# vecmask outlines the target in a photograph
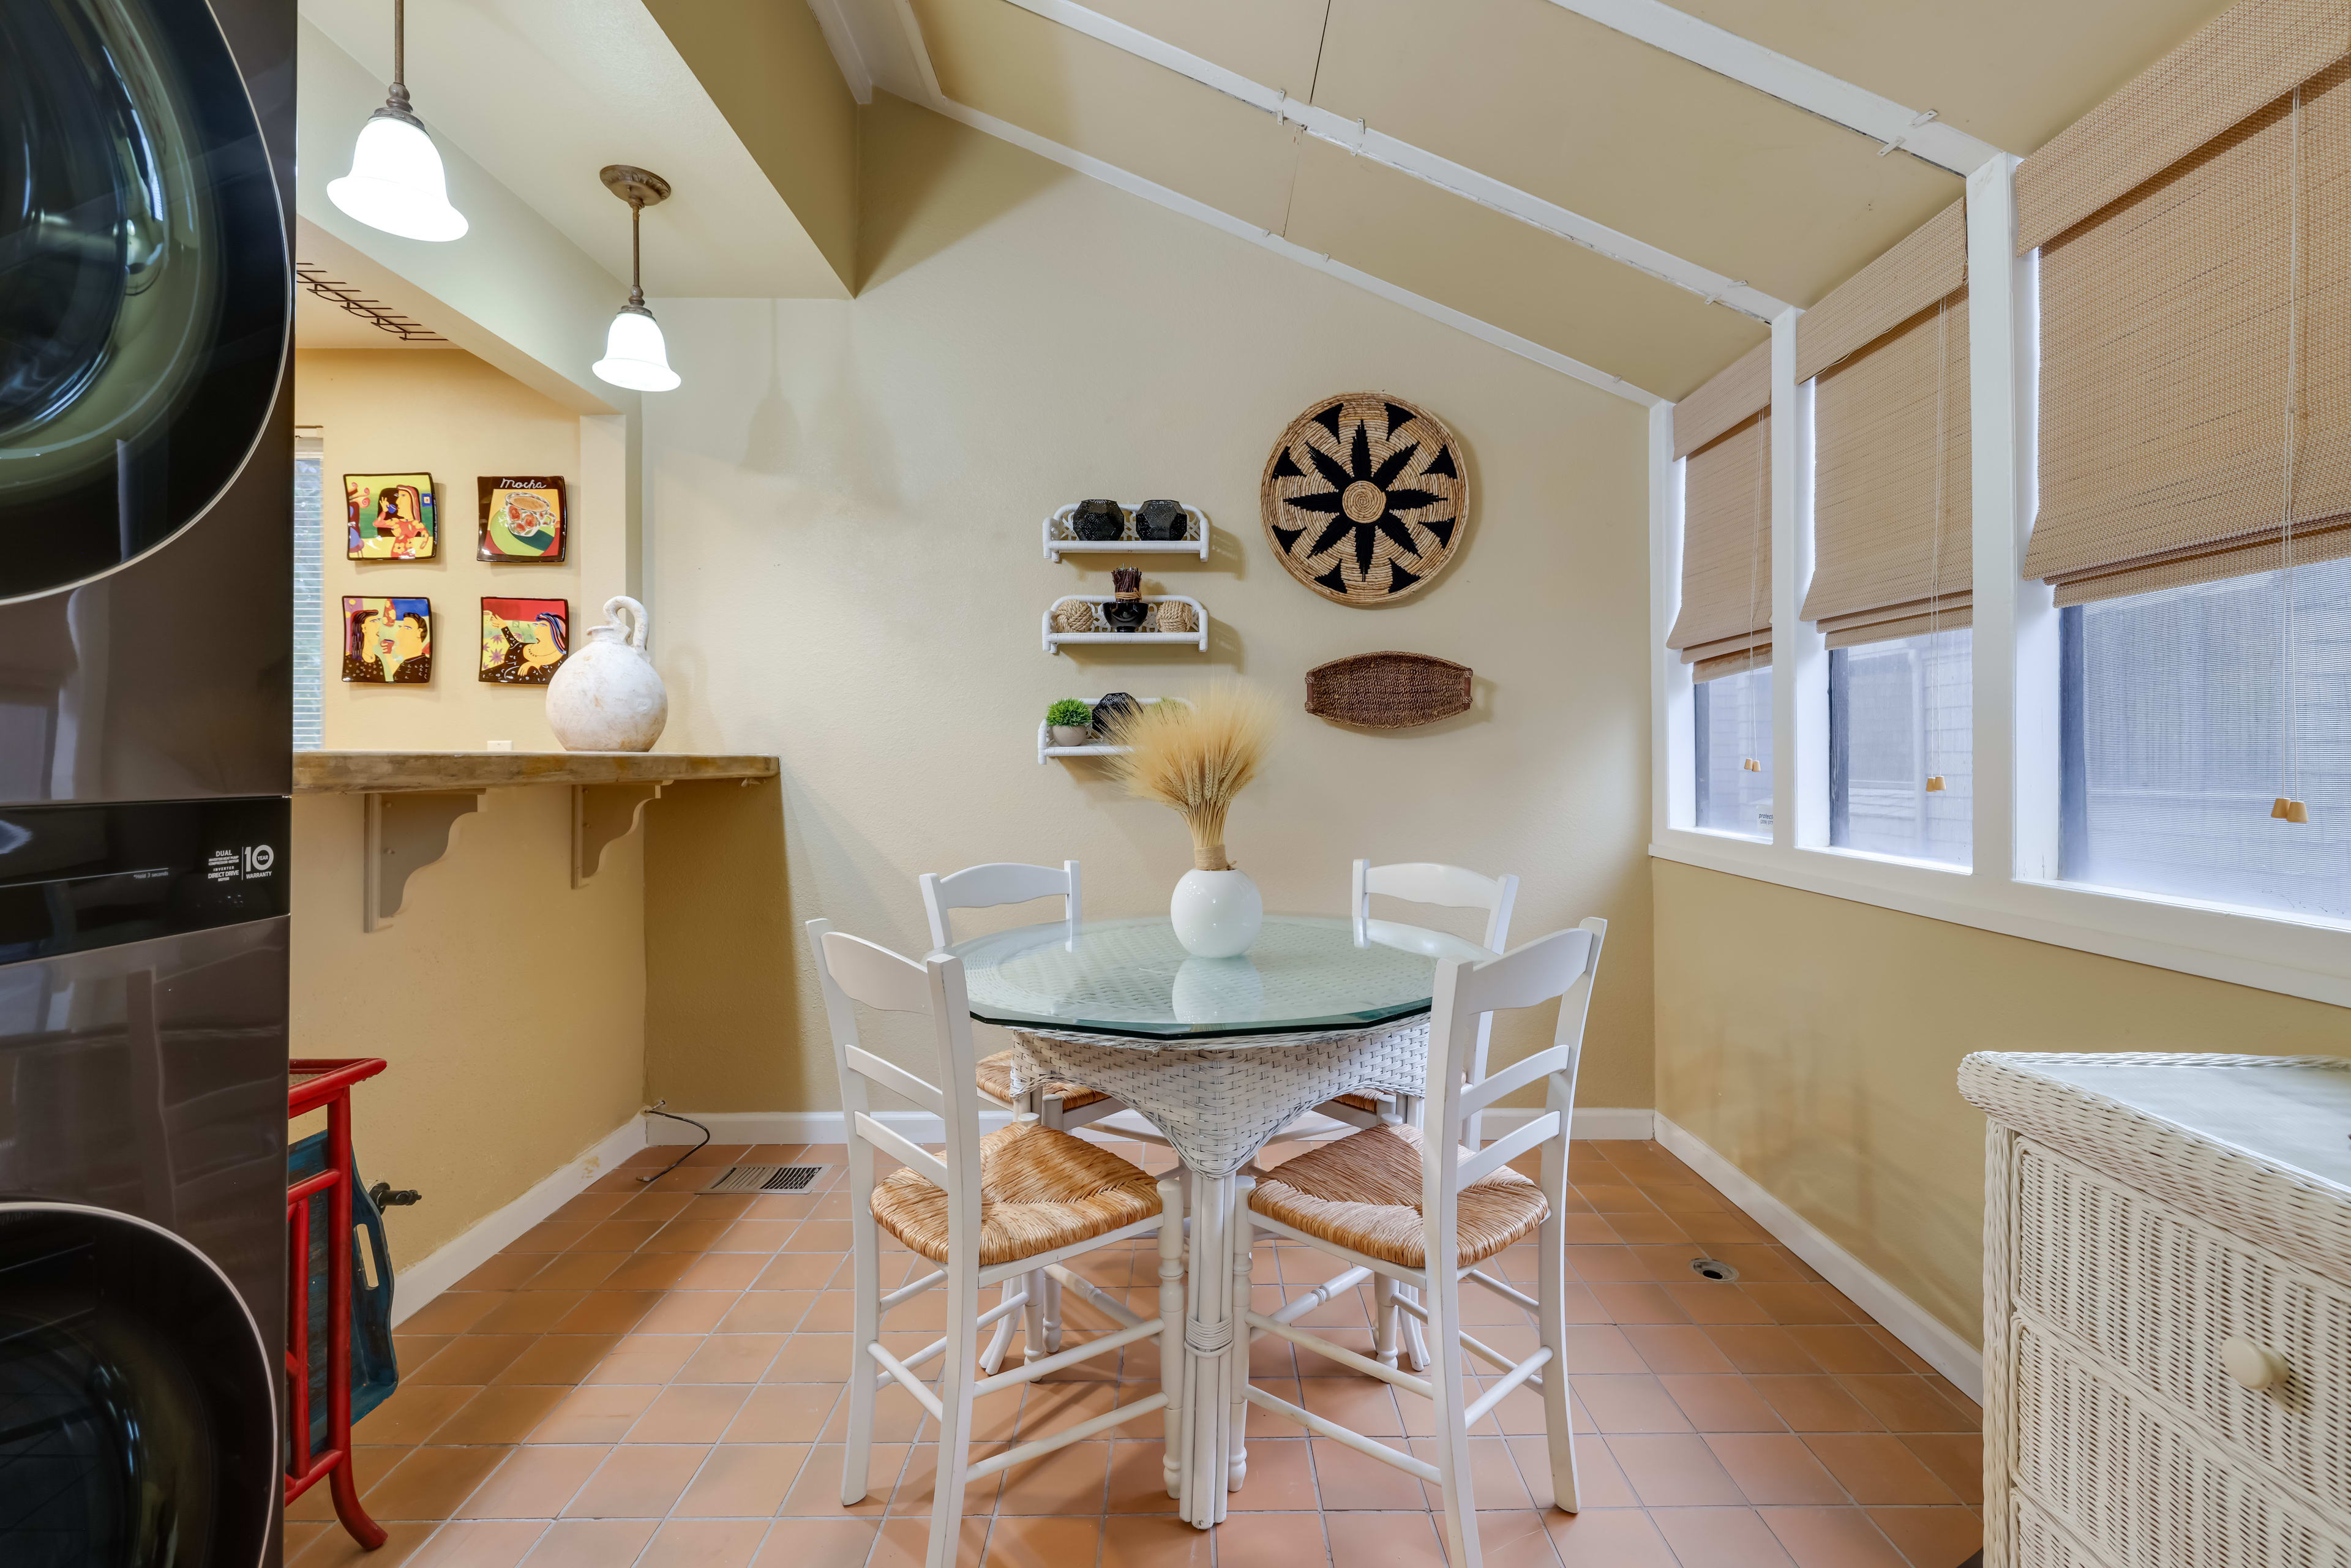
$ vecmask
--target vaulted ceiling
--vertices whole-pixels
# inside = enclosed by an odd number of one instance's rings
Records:
[[[445,126],[581,247],[621,272],[626,262],[623,215],[591,178],[602,162],[643,162],[676,180],[657,293],[820,296],[855,287],[850,101],[888,90],[1396,297],[1579,374],[1676,400],[1764,337],[1777,308],[1810,304],[1959,195],[1969,161],[1997,150],[2025,156],[2225,7],[2219,0],[445,0],[411,12],[410,78],[426,120]],[[363,61],[382,54],[382,0],[304,0],[303,12]]]

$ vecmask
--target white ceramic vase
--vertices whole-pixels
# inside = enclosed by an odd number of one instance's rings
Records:
[[[567,751],[650,751],[665,727],[667,703],[664,685],[643,649],[650,622],[643,606],[632,599],[622,595],[607,601],[602,609],[609,623],[590,629],[559,666],[546,689],[546,711],[550,728]],[[631,616],[628,627],[611,622],[622,609]]]
[[[1250,877],[1237,870],[1207,871],[1195,869],[1186,873],[1176,884],[1171,899],[1170,918],[1178,941],[1187,952],[1198,957],[1225,958],[1243,954],[1253,943],[1262,925],[1263,907],[1259,893]]]

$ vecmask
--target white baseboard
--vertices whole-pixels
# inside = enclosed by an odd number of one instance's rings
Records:
[[[431,1254],[396,1272],[392,1320],[395,1326],[551,1215],[591,1183],[646,1145],[645,1117],[634,1115],[579,1156]]]
[[[1979,1350],[1852,1255],[1701,1140],[1660,1114],[1655,1117],[1656,1140],[1980,1406],[1983,1396],[1981,1362]]]
[[[780,1145],[842,1142],[846,1134],[841,1112],[677,1113],[708,1127],[714,1143]],[[1614,1140],[1645,1140],[1652,1136],[1656,1113],[1645,1108],[1578,1107],[1573,1114],[1573,1137]],[[882,1112],[875,1118],[916,1142],[937,1142],[944,1134],[939,1118],[920,1112]],[[649,1145],[678,1145],[698,1143],[700,1134],[683,1123],[654,1116],[647,1119]],[[1524,1109],[1498,1109],[1486,1112],[1487,1136],[1511,1131],[1540,1113]],[[986,1130],[1005,1124],[1007,1113],[984,1110],[980,1123]],[[1115,1123],[1079,1131],[1115,1136]]]
[[[1573,1137],[1620,1141],[1655,1138],[1961,1390],[1981,1403],[1981,1367],[1979,1351],[1698,1138],[1650,1109],[1625,1107],[1578,1107],[1573,1120]],[[577,1159],[398,1275],[393,1321],[398,1323],[553,1213],[602,1174],[644,1146],[695,1144],[700,1134],[682,1122],[639,1115],[623,1124]],[[840,1111],[684,1113],[709,1128],[715,1143],[778,1145],[841,1142],[846,1134]],[[876,1118],[916,1142],[936,1142],[944,1134],[938,1118],[920,1112],[883,1112]],[[1538,1113],[1529,1109],[1500,1108],[1486,1113],[1489,1137],[1514,1130]],[[990,1110],[981,1117],[984,1127],[1002,1126],[1007,1113]],[[1117,1136],[1115,1124],[1080,1130],[1099,1136]]]

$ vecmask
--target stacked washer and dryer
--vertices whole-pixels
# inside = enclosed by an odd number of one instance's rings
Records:
[[[287,883],[293,520],[288,360],[295,0],[0,0],[0,1561],[14,1568],[245,1568],[280,1561],[280,1398],[285,1379]]]

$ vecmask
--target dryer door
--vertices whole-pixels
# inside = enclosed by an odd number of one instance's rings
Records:
[[[173,1234],[131,1217],[74,1204],[0,1202],[0,1559],[14,1568],[251,1568],[261,1561],[282,1489],[276,1432],[273,1359],[234,1287],[203,1254]]]
[[[290,319],[290,280],[278,194],[252,103],[223,33],[204,0],[44,0],[0,5],[0,510],[7,543],[0,551],[0,602],[53,591],[114,570],[164,543],[209,508],[236,476],[264,432],[277,391]]]

